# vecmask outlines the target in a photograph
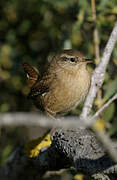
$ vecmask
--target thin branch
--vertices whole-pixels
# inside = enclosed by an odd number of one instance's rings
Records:
[[[116,154],[117,154],[116,150],[112,147],[112,140],[107,135],[104,131],[102,131],[99,129],[97,129],[93,128],[93,131],[94,129],[96,135],[98,138],[102,143],[109,154],[115,162],[117,162],[117,158]],[[100,115],[98,114],[102,113],[105,109],[106,108],[116,99],[117,99],[117,92],[107,103],[102,106],[103,107],[99,109],[94,115],[94,116],[91,117],[91,119],[89,119],[91,128],[92,127],[95,126],[96,120],[96,118]]]
[[[99,115],[101,113],[106,109],[104,108],[107,108],[116,98],[117,100],[117,92],[112,98],[107,101],[107,103],[106,103],[96,112],[92,118],[92,119],[96,119]]]
[[[86,122],[85,124],[90,127],[93,128],[94,131],[97,137],[104,146],[107,151],[114,161],[117,162],[117,155],[116,157],[117,151],[113,148],[113,144],[112,141],[108,135],[103,131],[98,128],[99,129],[95,128],[94,129],[96,122],[96,118],[100,115],[98,114],[102,113],[105,109],[106,108],[116,99],[117,99],[117,92],[107,103],[102,106],[102,108],[101,108],[90,118],[88,118],[89,122],[88,120],[87,122],[87,118],[85,122]]]
[[[48,117],[38,113],[28,113],[22,112],[8,113],[4,113],[0,115],[0,126],[37,126],[49,128],[58,127],[58,128],[62,127],[65,128],[69,128],[90,127],[94,125],[96,121],[96,119],[99,115],[101,113],[115,100],[117,99],[117,92],[112,98],[108,100],[108,102],[103,105],[102,108],[101,108],[92,116],[87,117],[87,119],[77,118],[79,117],[73,116],[56,119],[56,121]]]
[[[99,64],[94,71],[92,77],[91,87],[88,95],[85,102],[81,116],[81,118],[85,119],[89,114],[91,110],[93,103],[94,99],[96,96],[97,92],[102,85],[104,81],[105,74],[107,66],[109,62],[110,57],[115,44],[117,40],[117,22],[116,22],[112,32],[105,48],[100,62]]]
[[[83,110],[80,117],[81,117],[82,120],[86,122],[83,123],[88,125],[89,123],[90,118],[86,118],[90,113],[91,109],[93,105],[94,100],[96,96],[97,92],[102,85],[104,81],[105,74],[107,66],[109,62],[112,51],[117,40],[117,22],[116,22],[112,32],[105,48],[100,62],[93,73],[92,77],[91,86],[89,93],[87,97],[84,105]],[[97,136],[106,148],[109,153],[113,159],[117,162],[116,152],[114,148],[113,149],[111,145],[111,141],[110,139],[105,133],[100,131],[100,130],[95,129],[95,132]],[[95,122],[93,122],[91,126],[93,127],[93,126]],[[91,120],[90,123],[92,122]]]
[[[54,120],[48,117],[38,113],[34,113],[17,112],[13,113],[4,113],[0,115],[0,126],[27,126],[25,127],[34,126],[38,126],[46,128],[52,128],[56,127],[58,128],[62,127],[67,128],[73,128],[85,126],[85,127],[87,126],[83,125],[83,121],[79,119],[75,116],[70,117],[66,117]]]
[[[96,65],[99,64],[100,60],[100,56],[99,43],[99,38],[97,26],[96,15],[96,9],[95,0],[91,0],[92,14],[94,25],[94,30],[93,34],[94,38],[94,42],[95,54],[96,58],[95,63]],[[100,109],[102,105],[102,92],[100,88],[97,93],[97,109]]]
[[[87,117],[87,119],[82,119],[75,116],[60,118],[58,119],[57,117],[56,121],[48,117],[38,113],[23,113],[25,112],[5,113],[0,115],[0,126],[39,126],[49,128],[57,127],[58,128],[62,127],[65,128],[73,128],[86,127],[91,127],[95,124],[96,120],[96,119],[99,115],[101,113],[115,100],[117,99],[117,93],[105,104],[92,116]]]
[[[99,39],[97,27],[96,18],[96,11],[95,0],[91,0],[92,14],[94,25],[94,44],[95,50],[96,60],[96,64],[98,64],[100,59],[99,45]]]
[[[112,141],[108,135],[103,131],[99,129],[94,129],[94,131],[97,137],[103,145],[108,153],[112,159],[113,161],[117,163],[117,151],[116,151],[114,147],[113,149],[113,145]]]

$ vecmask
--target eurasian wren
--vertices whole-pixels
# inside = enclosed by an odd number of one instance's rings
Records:
[[[89,73],[86,68],[88,62],[89,63],[92,61],[87,61],[87,59],[83,54],[76,50],[64,50],[54,56],[52,60],[48,65],[41,77],[39,77],[37,73],[31,66],[26,63],[23,64],[24,68],[24,69],[27,73],[29,77],[29,83],[31,87],[31,92],[30,90],[29,96],[34,102],[38,109],[44,111],[51,116],[55,116],[60,113],[61,114],[67,112],[71,110],[81,103],[85,98],[86,97],[90,87],[90,73]]]

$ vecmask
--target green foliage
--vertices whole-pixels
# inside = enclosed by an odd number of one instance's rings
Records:
[[[8,144],[8,145],[5,146],[4,151],[2,151],[1,158],[1,162],[0,166],[4,164],[8,158],[8,157],[10,154],[12,150],[12,146]]]
[[[103,119],[105,122],[107,122],[111,121],[114,115],[115,109],[115,104],[113,102],[109,107],[108,106],[104,112]]]
[[[62,49],[67,47],[71,47],[79,50],[83,52],[86,56],[91,58],[95,58],[95,52],[93,35],[94,31],[95,24],[93,22],[91,6],[90,1],[84,0],[22,0],[1,0],[0,5],[1,9],[0,16],[0,63],[0,112],[23,111],[31,111],[35,110],[32,104],[26,97],[29,91],[26,81],[26,77],[21,64],[24,61],[26,61],[37,68],[41,74],[44,65],[48,58],[54,53]],[[116,19],[117,11],[117,4],[116,0],[106,1],[108,0],[96,0],[97,20],[97,27],[99,35],[99,39],[100,55],[102,54],[103,50],[115,23]],[[105,103],[117,90],[117,45],[113,52],[110,63],[109,63],[104,84],[102,90],[102,102]],[[102,115],[102,119],[110,123],[110,135],[115,135],[117,128],[117,112],[116,108],[117,102],[113,102],[113,104],[107,108]],[[4,152],[1,152],[4,154],[10,151],[6,140],[6,144],[3,145]],[[22,142],[21,136],[17,139]],[[93,112],[98,109],[96,105],[96,109],[93,109]],[[78,113],[75,111],[76,115]],[[8,146],[8,151],[6,150]]]
[[[104,103],[106,101],[113,95],[117,92],[117,77],[115,80],[111,81],[105,91],[104,97],[103,99]]]

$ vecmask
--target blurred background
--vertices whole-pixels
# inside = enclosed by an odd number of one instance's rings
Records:
[[[117,4],[116,0],[106,1],[108,0],[96,0],[94,1],[80,0],[11,0],[1,0],[0,3],[0,96],[0,113],[22,111],[26,112],[37,111],[37,109],[33,106],[32,102],[27,99],[27,97],[29,90],[26,79],[26,75],[23,70],[21,63],[25,61],[37,68],[40,74],[41,74],[45,63],[57,52],[63,49],[67,49],[71,48],[80,50],[88,57],[94,59],[95,65],[98,63],[113,27],[117,18]],[[18,128],[0,127],[0,166],[2,166],[7,159],[10,153],[20,144],[24,144],[29,137],[28,130],[26,131],[25,127]],[[96,100],[95,100],[93,112],[99,109],[117,90],[117,44],[113,51],[110,62],[108,66],[103,87],[98,93]],[[115,101],[110,105],[100,117],[100,124],[106,128],[109,135],[115,139],[117,138],[117,102]],[[75,109],[72,113],[76,115],[80,113],[81,109]],[[92,72],[95,66],[90,66],[88,71]],[[95,17],[95,7],[96,9],[96,13],[97,17]]]

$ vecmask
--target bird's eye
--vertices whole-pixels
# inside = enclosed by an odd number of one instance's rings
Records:
[[[71,63],[72,62],[76,62],[76,59],[74,58],[70,58]]]

